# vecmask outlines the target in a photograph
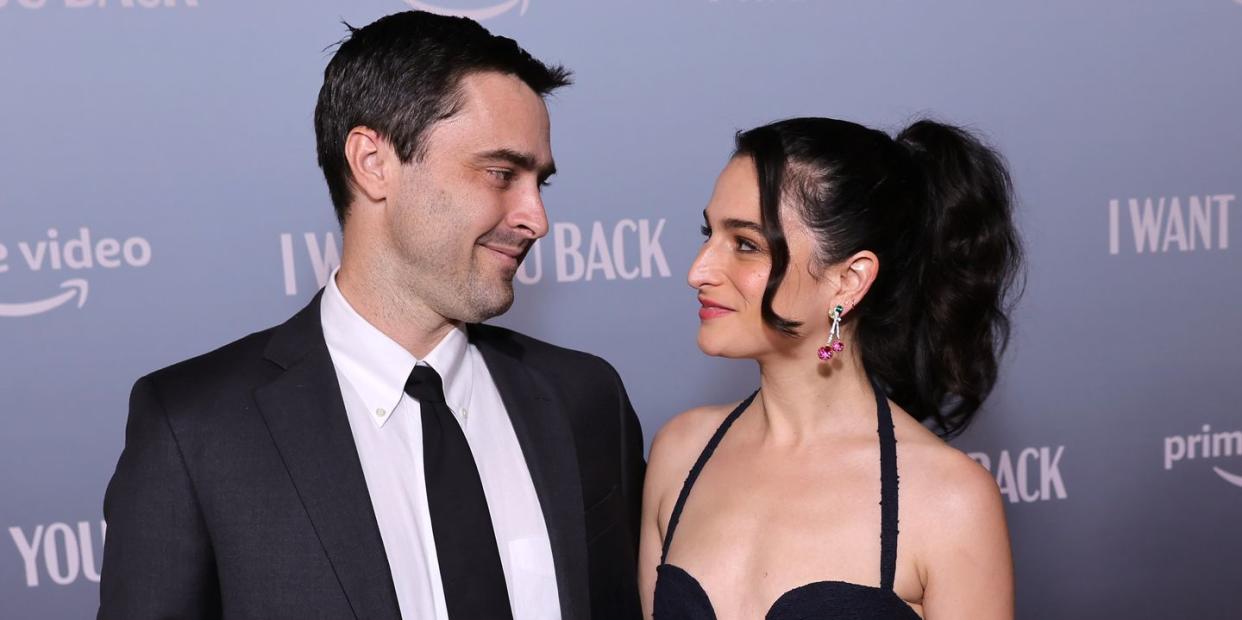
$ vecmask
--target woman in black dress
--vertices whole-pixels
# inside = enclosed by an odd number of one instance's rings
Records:
[[[1012,220],[1010,179],[999,157],[962,129],[921,120],[892,138],[883,132],[832,119],[806,118],[783,121],[741,133],[704,214],[705,242],[688,276],[701,304],[698,344],[709,355],[757,360],[760,390],[738,404],[700,407],[675,416],[654,439],[644,496],[640,573],[644,610],[658,620],[734,618],[965,618],[979,620],[1013,617],[1012,563],[1000,495],[989,473],[942,440],[965,427],[995,384],[998,358],[1008,337],[1007,299],[1021,256]]]

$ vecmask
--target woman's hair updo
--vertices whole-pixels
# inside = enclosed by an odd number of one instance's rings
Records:
[[[879,274],[865,297],[848,316],[866,372],[884,388],[891,399],[920,421],[931,420],[946,437],[962,431],[995,385],[999,356],[1009,340],[1009,295],[1021,262],[1021,247],[1012,219],[1012,183],[1000,156],[963,129],[926,120],[917,121],[893,139],[885,133],[850,122],[821,118],[796,118],[738,133],[735,155],[753,158],[758,176],[761,222],[771,256],[771,269],[762,305],[763,320],[771,327],[792,336],[801,324],[776,315],[771,304],[789,266],[789,253],[780,219],[780,204],[790,205],[816,241],[814,259],[821,265],[833,265],[860,251],[871,250],[880,260]]]

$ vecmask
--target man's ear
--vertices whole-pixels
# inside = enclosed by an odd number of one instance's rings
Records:
[[[371,202],[381,202],[388,197],[393,179],[394,164],[399,164],[395,153],[391,147],[376,131],[364,126],[359,126],[350,130],[345,141],[345,155],[351,174],[353,185]]]

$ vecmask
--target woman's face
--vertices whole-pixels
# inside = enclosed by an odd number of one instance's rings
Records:
[[[787,207],[781,207],[781,220],[790,254],[786,275],[774,299],[773,310],[783,318],[802,322],[798,337],[789,337],[766,325],[761,316],[762,299],[768,279],[771,261],[760,223],[759,188],[754,162],[750,157],[740,156],[729,161],[716,183],[712,197],[705,211],[704,243],[689,271],[688,284],[697,290],[701,306],[698,344],[706,354],[734,358],[755,358],[804,355],[814,361],[814,352],[827,336],[829,303],[836,290],[828,281],[819,277],[822,270],[813,259],[813,242],[801,219]]]

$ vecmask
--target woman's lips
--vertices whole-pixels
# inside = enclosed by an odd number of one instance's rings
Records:
[[[699,313],[700,320],[707,320],[720,317],[733,312],[733,310],[709,299],[701,297],[699,299],[701,306]]]
[[[699,311],[699,316],[701,320],[707,320],[720,317],[733,312],[732,310],[716,307],[701,307]]]

